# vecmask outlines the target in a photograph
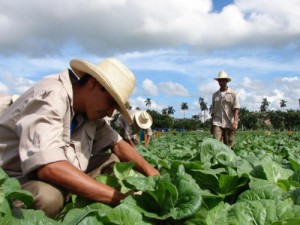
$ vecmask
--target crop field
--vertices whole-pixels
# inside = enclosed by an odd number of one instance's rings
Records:
[[[152,164],[160,170],[162,176],[152,177],[146,177],[132,170],[134,163],[116,163],[114,167],[114,176],[102,175],[96,178],[100,182],[106,183],[125,193],[132,193],[117,206],[113,207],[100,203],[90,201],[73,195],[61,213],[55,220],[46,217],[42,211],[27,209],[11,209],[12,201],[16,199],[23,201],[27,205],[31,204],[32,198],[29,193],[21,190],[18,182],[14,179],[8,178],[4,172],[0,169],[0,224],[68,224],[149,225],[173,225],[261,225],[296,225],[300,224],[300,133],[276,132],[254,132],[239,131],[236,136],[236,144],[233,150],[213,139],[209,133],[203,132],[162,133],[159,137],[154,138],[148,148],[138,145],[138,151]]]

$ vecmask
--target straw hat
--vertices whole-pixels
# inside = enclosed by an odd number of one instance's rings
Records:
[[[11,97],[12,102],[15,102],[19,97],[19,95],[13,94]]]
[[[106,90],[114,99],[120,107],[120,111],[125,117],[128,121],[132,122],[131,118],[128,113],[126,109],[125,105],[135,86],[136,81],[135,77],[131,71],[125,66],[117,60],[113,58],[108,58],[103,61],[95,65],[83,60],[78,59],[74,59],[70,61],[70,65],[72,69],[78,77],[82,77],[83,75],[88,74],[94,77]]]
[[[138,126],[143,129],[147,129],[151,127],[153,122],[151,115],[147,112],[145,111],[133,110],[129,110],[129,115],[130,115],[132,120],[136,119],[135,120]]]
[[[229,83],[231,80],[231,79],[227,74],[226,72],[222,71],[220,71],[217,78],[213,78],[216,80],[223,79],[227,79]]]

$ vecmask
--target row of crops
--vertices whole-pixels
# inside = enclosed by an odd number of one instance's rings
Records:
[[[42,211],[26,209],[11,209],[13,199],[23,200],[28,207],[32,201],[31,194],[20,190],[20,186],[16,180],[8,178],[4,172],[0,170],[0,224],[105,224],[114,225],[118,224],[127,225],[159,224],[170,225],[174,224],[189,225],[222,225],[231,224],[241,225],[253,224],[258,225],[269,224],[276,225],[285,224],[300,224],[300,133],[238,132],[236,138],[236,144],[233,150],[211,138],[210,134],[205,132],[187,132],[185,133],[163,133],[159,138],[154,138],[148,148],[139,145],[138,149],[145,158],[160,170],[162,176],[152,177],[146,177],[133,171],[134,163],[117,163],[114,168],[115,176],[102,175],[96,178],[101,182],[106,183],[118,189],[124,193],[132,193],[120,205],[113,207],[100,203],[93,202],[73,195],[60,215],[54,220],[46,217]]]

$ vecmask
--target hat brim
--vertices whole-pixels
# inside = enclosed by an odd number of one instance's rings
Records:
[[[222,79],[226,79],[229,83],[231,80],[231,78],[213,78],[218,81],[218,80]]]
[[[118,111],[125,116],[126,119],[131,123],[133,122],[126,109],[125,105],[122,101],[121,98],[110,82],[107,78],[108,75],[107,75],[100,70],[92,64],[84,60],[74,59],[70,61],[70,65],[72,69],[76,74],[76,75],[80,78],[86,74],[88,74],[95,78],[105,89],[114,99],[117,103],[119,107]]]
[[[143,129],[147,129],[151,127],[153,122],[151,115],[148,113],[146,113],[150,116],[148,118],[150,119],[146,122],[148,123],[142,123],[136,118],[140,118],[139,117],[142,112],[143,111],[136,111],[134,115],[135,120],[139,127]]]

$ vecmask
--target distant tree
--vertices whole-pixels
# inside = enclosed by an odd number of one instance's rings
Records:
[[[175,108],[174,110],[173,106],[169,106],[167,109],[168,116],[169,115],[173,115],[175,112]]]
[[[181,105],[181,109],[184,113],[184,119],[185,117],[185,113],[188,109],[188,104],[185,102],[184,101]]]
[[[168,115],[168,108],[163,108],[162,111],[163,116],[164,115]]]
[[[148,110],[151,106],[151,98],[147,98],[145,101],[146,107],[148,107]]]
[[[247,108],[243,107],[239,109],[239,115],[240,119],[239,126],[242,130],[247,129],[257,129],[258,127],[258,121],[259,123],[258,117],[255,112],[250,112]]]
[[[201,111],[205,112],[204,113],[203,120],[204,123],[206,115],[205,113],[208,109],[207,104],[204,100],[204,98],[200,97],[199,98],[198,103],[200,106]]]
[[[268,98],[263,98],[260,108],[260,112],[263,112],[261,113],[266,112],[267,112],[268,108],[270,104],[270,102],[266,99]]]
[[[283,100],[280,100],[280,106],[281,108],[285,108],[287,105],[286,106],[287,101],[285,99],[281,99]]]
[[[199,116],[200,115],[193,115],[192,118],[193,119],[198,121],[200,119]]]

